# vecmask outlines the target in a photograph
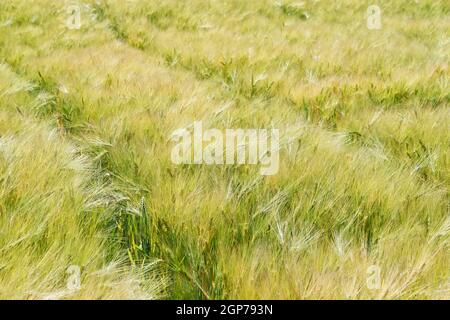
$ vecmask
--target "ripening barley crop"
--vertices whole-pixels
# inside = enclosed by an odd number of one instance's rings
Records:
[[[450,299],[450,70],[450,2],[445,0],[405,1],[371,1],[178,0],[97,0],[63,1],[41,0],[1,0],[0,5],[0,299]],[[177,163],[175,151],[185,152]]]

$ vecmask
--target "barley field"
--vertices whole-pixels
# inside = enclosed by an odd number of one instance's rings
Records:
[[[339,1],[211,0],[102,0],[98,1],[0,0],[0,299],[450,299],[450,88],[449,84],[450,30],[450,2],[446,0]],[[200,120],[205,128],[279,129],[279,169],[274,175],[261,175],[257,165],[174,164],[171,158],[173,132]],[[376,5],[379,22],[372,26],[371,6]]]

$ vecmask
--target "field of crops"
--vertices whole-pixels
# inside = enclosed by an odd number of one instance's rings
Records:
[[[306,1],[244,0],[102,0],[98,1],[0,0],[0,299],[450,299],[450,83],[450,4],[449,0]],[[278,168],[274,174],[262,175],[257,164],[176,164],[171,157],[174,146],[173,133],[183,127],[189,132],[197,121],[205,129],[279,129]]]

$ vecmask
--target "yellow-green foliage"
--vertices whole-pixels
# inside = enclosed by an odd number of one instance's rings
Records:
[[[83,298],[98,299],[119,298],[306,299],[323,298],[448,299],[450,270],[449,239],[450,134],[449,73],[449,2],[444,0],[408,1],[377,1],[382,13],[382,29],[368,30],[365,15],[370,2],[353,0],[288,2],[231,0],[81,1],[81,29],[67,29],[69,1],[9,0],[0,2],[0,298]],[[189,125],[200,120],[206,128],[279,128],[281,133],[280,169],[277,175],[263,177],[255,166],[174,165],[170,159],[172,144],[169,138],[173,130]],[[81,289],[66,289],[68,266],[81,266]],[[371,265],[381,270],[381,287],[373,289],[366,285]]]

